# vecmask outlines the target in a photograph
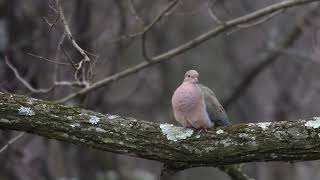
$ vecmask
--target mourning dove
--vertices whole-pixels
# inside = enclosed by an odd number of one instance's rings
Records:
[[[190,70],[185,73],[184,81],[175,91],[172,98],[172,103],[174,115],[175,118],[182,126],[207,131],[207,129],[213,126],[224,126],[229,124],[228,118],[226,113],[224,109],[218,100],[216,96],[212,90],[198,82],[199,74],[196,70]]]

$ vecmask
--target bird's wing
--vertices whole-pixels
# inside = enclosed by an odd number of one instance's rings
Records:
[[[230,124],[226,113],[223,107],[220,103],[216,97],[216,96],[212,90],[205,86],[201,84],[198,84],[204,96],[205,103],[206,105],[206,109],[210,119],[216,125],[220,126],[224,126]]]

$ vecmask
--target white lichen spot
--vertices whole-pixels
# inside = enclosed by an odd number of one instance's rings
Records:
[[[249,135],[245,133],[240,133],[239,136],[241,138],[249,138]]]
[[[94,125],[95,125],[96,123],[97,125],[100,120],[100,118],[96,116],[90,116],[89,121],[90,123]]]
[[[118,115],[112,115],[108,116],[108,119],[112,120],[119,117]]]
[[[2,118],[1,117],[0,122],[6,123],[10,123],[11,122],[7,119]]]
[[[29,98],[31,99],[28,99],[27,103],[31,105],[33,105],[33,104],[35,100],[34,98]]]
[[[263,123],[258,123],[257,126],[261,128],[263,129],[261,130],[267,130],[268,126],[270,126],[271,122],[261,122]]]
[[[68,120],[72,120],[72,116],[68,116],[66,117]]]
[[[201,135],[199,134],[195,136],[197,139],[201,137]]]
[[[35,114],[35,113],[30,107],[26,107],[22,106],[18,109],[18,114],[24,116],[34,116]]]
[[[78,127],[80,127],[80,124],[78,123],[73,124],[69,125],[73,128]]]
[[[224,147],[228,147],[228,146],[232,145],[232,142],[230,138],[226,138],[228,139],[221,140],[220,143],[221,145],[222,143]]]
[[[69,138],[69,135],[67,133],[63,133],[62,135],[61,133],[61,137]]]
[[[187,128],[174,126],[173,124],[160,124],[160,128],[163,134],[166,135],[167,139],[173,141],[177,142],[176,141],[185,139],[193,135],[193,130]]]
[[[207,147],[206,147],[200,150],[197,149],[196,151],[197,155],[199,152],[199,154],[204,152],[208,153],[214,151],[216,149],[215,146],[209,146]]]
[[[221,129],[220,128],[217,132],[216,130],[216,134],[221,134],[225,132]]]
[[[107,132],[107,131],[101,128],[96,128],[95,130],[98,132],[104,133]]]
[[[275,153],[271,153],[270,155],[272,159],[276,159],[278,157]]]
[[[248,123],[248,125],[247,123],[248,127],[252,127],[256,125],[253,123]]]
[[[254,141],[250,141],[249,140],[248,145],[253,146],[257,146],[258,144]]]
[[[51,117],[58,118],[60,117],[54,114],[51,114]]]
[[[313,120],[310,120],[305,123],[305,126],[309,128],[319,128],[320,126],[320,117],[313,117]]]

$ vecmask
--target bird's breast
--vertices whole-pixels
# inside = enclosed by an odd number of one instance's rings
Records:
[[[190,112],[200,105],[198,104],[201,103],[201,98],[202,98],[200,90],[193,84],[189,83],[187,84],[182,84],[174,93],[172,100],[172,104],[174,109],[179,112],[184,113]]]

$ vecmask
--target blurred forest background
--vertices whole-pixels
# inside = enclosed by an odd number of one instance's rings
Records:
[[[238,123],[291,120],[316,116],[319,111],[320,93],[320,10],[317,3],[291,8],[260,24],[238,27],[185,52],[178,56],[150,67],[68,102],[101,113],[117,114],[160,123],[174,123],[171,107],[171,96],[176,87],[181,83],[186,70],[195,69],[200,73],[200,81],[215,91],[220,100],[224,104],[232,123]],[[56,22],[58,14],[55,1],[49,0],[0,0],[0,90],[47,100],[58,100],[81,88],[76,86],[58,86],[48,93],[38,93],[30,91],[16,76],[4,61],[4,56],[8,56],[10,63],[33,88],[47,88],[57,81],[74,81],[75,70],[68,62],[66,54],[76,63],[82,58],[69,41],[61,21]],[[97,81],[144,61],[141,45],[141,36],[131,37],[127,35],[139,32],[167,7],[170,1],[166,0],[68,0],[61,3],[74,38],[92,59],[92,77],[87,81],[91,83]],[[160,170],[161,164],[157,162],[94,150],[31,135],[25,135],[6,150],[0,153],[0,180],[86,180],[90,179],[101,180],[157,180]],[[215,17],[225,21],[241,16],[281,0],[182,0],[173,8],[164,14],[163,18],[147,32],[146,47],[149,55],[156,55],[165,52],[217,26],[218,22]],[[320,179],[320,165],[319,161],[293,163],[275,162],[246,163],[247,172],[251,177],[261,180],[277,179],[304,180]],[[195,168],[180,172],[169,178],[173,180],[210,179],[230,179],[227,175],[215,168]],[[0,131],[0,147],[16,136],[18,132]],[[48,62],[45,58],[59,63]]]

